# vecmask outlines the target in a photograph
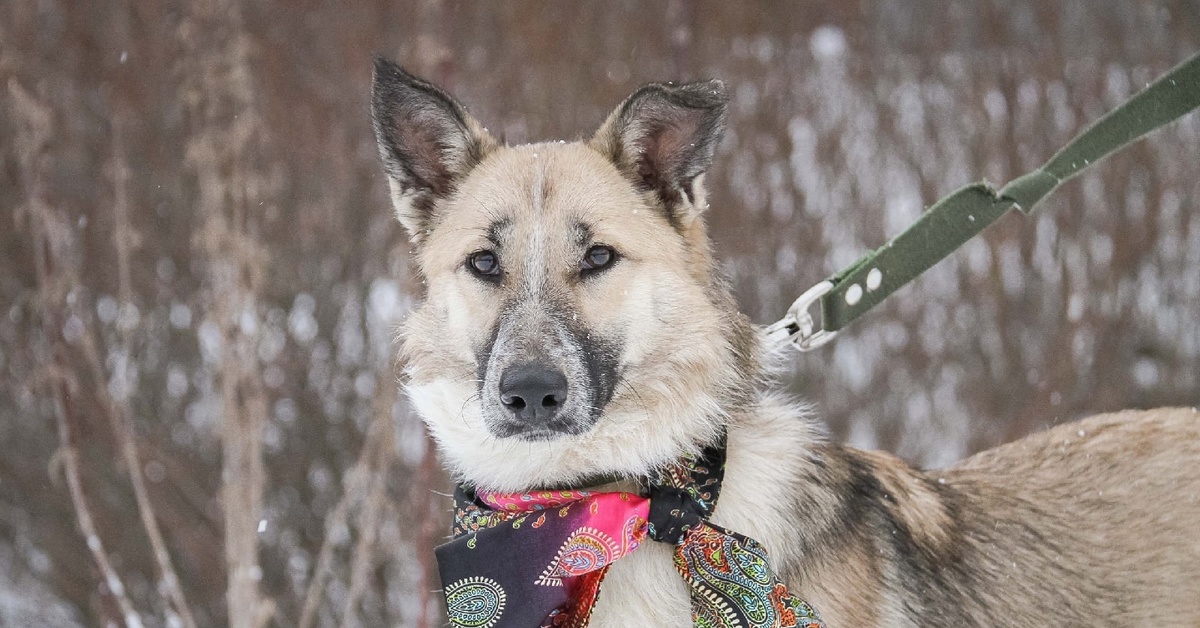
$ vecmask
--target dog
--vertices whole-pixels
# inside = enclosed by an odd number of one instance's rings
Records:
[[[1069,423],[975,455],[946,470],[921,471],[886,453],[858,450],[828,442],[804,406],[772,389],[772,353],[765,348],[763,332],[739,312],[713,255],[703,215],[707,204],[703,182],[725,125],[726,90],[720,81],[648,84],[636,90],[584,141],[504,146],[445,91],[380,58],[373,79],[372,118],[396,216],[408,233],[427,294],[400,329],[407,394],[426,424],[451,475],[468,485],[509,492],[551,487],[627,487],[728,433],[725,485],[712,521],[761,541],[789,588],[818,609],[829,626],[1200,626],[1200,417],[1193,408],[1118,412]],[[612,566],[590,624],[596,627],[691,627],[689,596],[664,543],[649,543]]]

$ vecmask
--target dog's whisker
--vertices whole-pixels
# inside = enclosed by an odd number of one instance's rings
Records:
[[[457,418],[461,420],[465,426],[470,427],[465,415],[467,407],[472,401],[476,401],[480,399],[479,393],[474,393],[465,399],[461,407]]]
[[[638,390],[623,376],[618,379],[617,386],[623,385],[634,396],[635,400],[645,413],[649,414],[650,410],[646,404],[644,399]]]

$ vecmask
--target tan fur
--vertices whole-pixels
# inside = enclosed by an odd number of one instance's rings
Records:
[[[665,129],[667,158],[683,132],[719,134],[720,99],[696,101],[719,115],[704,126],[696,112],[666,100],[639,104],[638,94],[670,93],[670,86],[638,91],[587,142],[501,147],[472,120],[442,126],[468,134],[433,145],[451,152],[465,145],[478,160],[435,196],[406,177],[404,158],[429,158],[431,147],[399,154],[387,129],[412,130],[385,118],[391,111],[435,110],[387,106],[377,81],[376,124],[401,220],[421,231],[412,238],[429,293],[402,328],[408,392],[437,442],[443,459],[458,480],[502,491],[583,484],[605,473],[635,479],[711,442],[722,428],[730,435],[725,482],[713,521],[761,541],[793,591],[820,610],[830,626],[1200,626],[1200,414],[1187,409],[1116,413],[1065,425],[977,455],[947,470],[920,472],[887,453],[858,451],[826,442],[805,409],[770,389],[758,334],[738,311],[716,268],[701,213],[706,203],[700,181],[647,176],[643,152],[629,148],[655,129]],[[565,335],[570,327],[619,347],[614,359],[620,382],[588,430],[547,440],[497,437],[488,406],[493,369],[529,354],[570,369],[586,357]],[[671,565],[670,548],[651,542],[611,568],[591,625],[690,627],[687,591]],[[581,280],[579,261],[590,242],[613,246],[622,258],[600,278]],[[496,250],[506,270],[502,280],[488,284],[464,270],[464,259],[483,248]],[[426,99],[432,88],[396,70]],[[457,169],[466,158],[452,154],[448,162]]]

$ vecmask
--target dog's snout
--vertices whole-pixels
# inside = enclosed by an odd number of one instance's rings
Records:
[[[544,423],[552,419],[565,402],[568,392],[568,383],[564,374],[556,368],[538,364],[522,364],[506,369],[499,382],[500,399],[503,405],[520,420],[535,423]]]

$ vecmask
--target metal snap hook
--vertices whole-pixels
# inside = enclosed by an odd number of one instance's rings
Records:
[[[784,318],[768,327],[766,331],[768,340],[774,345],[792,344],[799,350],[805,352],[819,348],[836,337],[837,332],[816,328],[813,316],[809,313],[810,307],[835,288],[833,282],[826,280],[811,287],[792,303]]]

